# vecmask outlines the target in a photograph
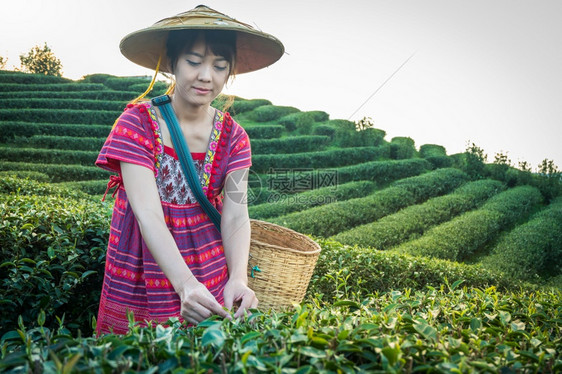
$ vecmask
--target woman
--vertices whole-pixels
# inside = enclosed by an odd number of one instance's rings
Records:
[[[128,35],[121,42],[121,51],[129,59],[143,66],[158,70],[174,74],[175,85],[170,94],[171,103],[199,174],[203,190],[210,201],[222,214],[219,232],[194,197],[181,170],[168,129],[157,107],[146,101],[129,105],[116,122],[96,161],[97,166],[120,174],[109,183],[117,186],[97,326],[97,333],[127,333],[129,312],[142,324],[150,321],[165,322],[172,317],[178,317],[194,325],[213,315],[230,318],[229,309],[238,304],[234,317],[238,318],[259,303],[255,295],[247,285],[247,268],[250,237],[250,227],[246,203],[235,197],[246,195],[248,170],[251,165],[250,144],[247,134],[229,115],[211,107],[211,103],[222,90],[229,77],[265,67],[277,61],[284,52],[283,45],[275,38],[207,7],[199,6],[192,10],[160,21],[150,27]]]

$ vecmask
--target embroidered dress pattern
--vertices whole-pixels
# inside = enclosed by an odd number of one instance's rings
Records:
[[[159,123],[149,103],[142,103],[127,108],[117,121],[98,156],[96,165],[107,170],[118,173],[119,177],[112,176],[111,184],[117,187],[110,231],[104,279],[97,322],[97,334],[113,331],[119,334],[127,333],[128,327],[127,312],[132,312],[136,321],[145,324],[149,321],[163,323],[172,317],[179,317],[180,301],[171,284],[157,264],[143,240],[120,177],[120,161],[149,168],[154,173],[166,224],[184,260],[197,279],[207,287],[219,303],[223,304],[223,291],[228,278],[228,271],[220,234],[206,214],[192,196],[184,176],[175,170],[182,170],[173,150],[162,145],[160,127],[165,124]],[[250,143],[244,130],[230,118],[229,114],[217,112],[206,152],[192,155],[209,200],[221,211],[222,207],[222,191],[227,173],[251,166],[251,156]]]

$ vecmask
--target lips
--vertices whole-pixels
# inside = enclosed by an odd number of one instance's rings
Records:
[[[201,87],[193,87],[196,92],[200,94],[206,94],[212,91],[210,90],[212,89],[209,89]]]

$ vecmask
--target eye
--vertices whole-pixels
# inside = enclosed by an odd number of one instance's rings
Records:
[[[188,59],[189,60],[186,60],[189,65],[194,66],[199,66],[200,64],[200,62],[193,61]]]
[[[215,68],[219,71],[223,71],[227,69],[227,66],[215,66]]]

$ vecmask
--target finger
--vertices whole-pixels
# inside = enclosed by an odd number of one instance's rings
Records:
[[[215,314],[216,314],[222,317],[226,317],[229,315],[218,302],[210,292],[209,293],[209,294],[200,301],[200,305],[207,309],[210,313]]]
[[[255,298],[256,299],[254,294],[252,293],[246,293],[242,299],[240,307],[236,313],[235,312],[235,317],[238,318],[241,316],[243,316],[245,311],[251,307],[254,302]]]

